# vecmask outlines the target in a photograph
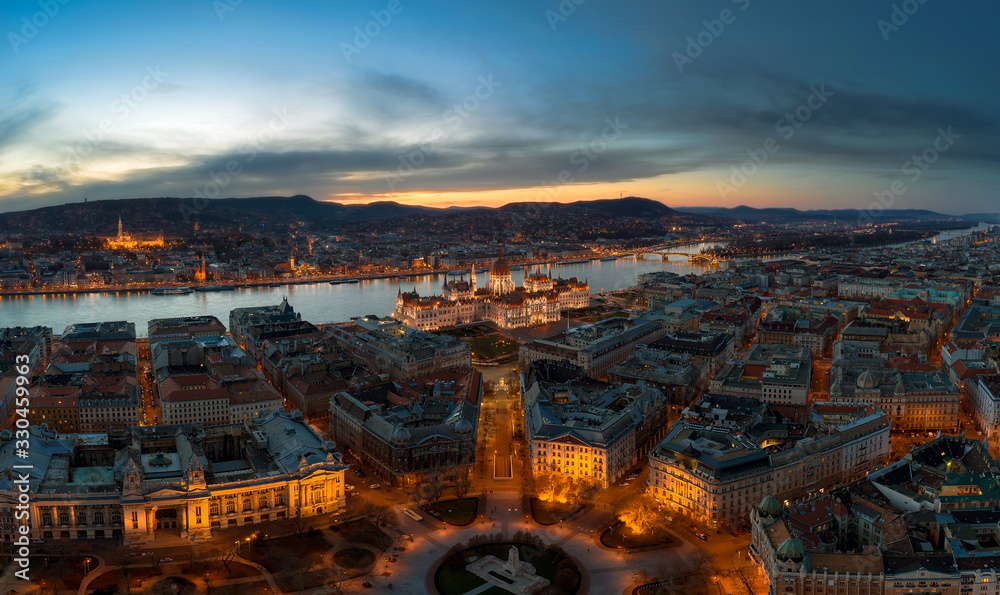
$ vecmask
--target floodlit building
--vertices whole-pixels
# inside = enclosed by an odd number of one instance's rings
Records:
[[[681,420],[672,425],[666,437],[650,452],[649,493],[664,506],[716,527],[726,524],[734,525],[747,522],[752,506],[771,493],[784,501],[807,497],[857,479],[886,460],[890,452],[889,421],[885,413],[868,406],[837,403],[818,404],[812,408],[805,424],[782,418],[761,401],[752,398],[710,394],[683,413]]]
[[[755,344],[738,360],[726,364],[711,381],[710,390],[715,393],[756,398],[770,404],[790,406],[805,406],[808,400],[811,377],[811,357],[809,348],[790,345],[769,345]]]
[[[997,465],[980,442],[944,435],[913,450],[901,460],[862,479],[806,501],[786,506],[771,494],[764,497],[751,513],[751,556],[765,574],[768,593],[800,595],[894,595],[912,593],[962,594],[969,593],[996,595],[1000,592],[1000,513],[997,497]]]
[[[454,368],[471,366],[471,351],[466,341],[445,335],[438,335],[409,328],[392,319],[380,319],[376,317],[367,317],[347,323],[325,327],[338,345],[342,346],[352,357],[376,374],[387,374],[394,380],[402,379]]]
[[[668,405],[660,391],[642,382],[634,384],[609,385],[581,375],[581,370],[547,362],[540,362],[531,366],[528,372],[521,374],[525,432],[529,444],[532,466],[536,474],[553,473],[596,484],[606,488],[626,475],[662,436],[666,429]]]
[[[638,319],[610,318],[602,321],[575,328],[546,339],[537,339],[519,347],[519,358],[522,365],[526,366],[535,361],[551,361],[581,368],[585,373],[595,378],[604,378],[611,367],[624,362],[639,345],[649,344],[666,335],[667,331],[657,322]]]
[[[181,537],[197,541],[211,539],[215,530],[279,520],[309,517],[342,509],[345,505],[344,472],[347,468],[333,442],[324,442],[296,411],[290,414],[275,411],[240,424],[204,428],[201,423],[121,429],[102,434],[54,434],[33,426],[28,475],[31,492],[30,537],[34,540],[77,540],[123,538],[126,545],[153,541],[158,531],[177,531]],[[0,476],[0,525],[5,543],[16,539],[16,526],[8,511],[18,502],[18,489],[9,475]],[[12,431],[0,432],[0,464],[5,469],[25,462],[17,459]]]
[[[526,275],[522,287],[515,287],[509,266],[501,254],[492,266],[486,288],[478,288],[474,269],[470,272],[470,280],[445,281],[440,296],[420,297],[416,291],[398,293],[394,317],[405,325],[421,330],[433,330],[455,325],[481,321],[490,322],[503,329],[517,328],[559,321],[562,311],[589,306],[589,285],[576,279],[557,279],[538,273]]]
[[[834,366],[831,371],[830,399],[850,402],[869,403],[885,411],[889,416],[895,431],[957,431],[961,393],[944,372],[927,365],[912,364],[889,367],[891,361],[885,365],[866,368]]]
[[[458,481],[460,474],[469,473],[475,465],[477,431],[482,391],[482,375],[472,367],[435,372],[399,383],[387,382],[337,393],[330,400],[329,424],[331,437],[357,457],[368,470],[390,485],[403,486],[418,484],[435,476],[445,482]]]

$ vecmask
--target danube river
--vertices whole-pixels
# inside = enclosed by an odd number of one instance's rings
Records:
[[[138,335],[146,336],[149,319],[213,314],[228,327],[229,311],[235,308],[278,304],[284,296],[304,319],[314,323],[338,322],[370,314],[385,316],[394,311],[398,290],[416,290],[421,295],[440,294],[444,279],[458,279],[441,275],[431,275],[407,280],[389,279],[366,280],[351,284],[330,285],[326,282],[265,287],[253,287],[221,292],[196,292],[188,295],[158,296],[147,293],[119,292],[52,295],[0,296],[0,326],[48,326],[59,334],[71,323],[119,320],[134,321]],[[658,258],[636,259],[632,258],[563,265],[547,265],[541,268],[556,277],[587,279],[592,293],[621,289],[634,286],[640,273],[663,270],[684,274],[705,272],[708,266],[690,263],[685,256],[671,256],[667,262]],[[672,248],[677,252],[697,253],[716,244],[704,243]],[[516,285],[521,285],[525,271],[513,271],[512,275]],[[477,285],[485,287],[489,274],[477,274]]]
[[[278,304],[284,296],[304,319],[316,324],[343,321],[370,314],[385,316],[394,311],[397,292],[416,289],[420,295],[440,294],[442,283],[447,279],[457,278],[438,274],[404,280],[392,279],[365,280],[352,284],[329,285],[325,283],[240,288],[233,291],[196,293],[187,295],[157,296],[144,292],[120,292],[17,296],[0,296],[0,326],[49,326],[58,334],[71,323],[119,320],[134,321],[138,335],[146,336],[150,319],[199,315],[213,315],[228,326],[229,312],[235,308]],[[663,269],[681,274],[699,274],[712,269],[702,264],[689,263],[685,256],[672,256],[666,261],[651,257],[644,259],[625,258],[614,261],[590,261],[586,263],[563,265],[548,265],[542,268],[556,277],[587,279],[592,293],[628,288],[635,285],[639,274]],[[989,228],[986,223],[974,228],[945,232],[936,237],[939,241]],[[670,251],[696,253],[721,244],[702,243],[675,247]],[[485,287],[489,274],[477,274],[477,286]],[[522,283],[524,271],[513,271],[516,286]],[[767,261],[784,257],[773,256],[761,259]]]

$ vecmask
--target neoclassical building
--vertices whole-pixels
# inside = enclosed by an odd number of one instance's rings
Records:
[[[515,287],[510,268],[501,254],[492,266],[486,288],[478,288],[474,270],[470,271],[470,280],[445,281],[440,296],[420,297],[416,291],[398,293],[394,317],[405,325],[422,330],[434,330],[453,325],[484,321],[491,322],[500,328],[516,328],[559,321],[562,310],[589,306],[589,285],[576,279],[555,279],[539,272],[526,275],[522,287]]]
[[[345,505],[344,474],[346,467],[332,442],[326,442],[304,421],[301,413],[274,411],[241,424],[206,427],[196,424],[126,428],[102,434],[59,435],[32,428],[29,470],[26,478],[15,471],[0,476],[0,530],[5,543],[16,539],[21,521],[14,516],[23,479],[29,488],[30,534],[33,539],[83,539],[122,538],[125,545],[151,541],[159,530],[193,540],[211,539],[213,530],[294,518],[310,517],[342,509]],[[6,471],[26,462],[16,457],[15,441],[8,430],[0,434],[0,463]]]
[[[330,435],[339,442],[344,451],[352,454],[375,476],[385,483],[395,486],[417,485],[430,476],[441,476],[446,482],[473,470],[476,460],[476,441],[482,392],[482,375],[470,367],[438,372],[413,378],[404,383],[387,383],[340,392],[330,399]]]
[[[842,367],[835,365],[831,371],[830,399],[839,401],[868,403],[885,411],[891,420],[893,431],[954,431],[958,429],[961,395],[961,390],[952,383],[944,371],[936,369],[932,371],[897,369],[881,365],[862,368],[854,367]]]

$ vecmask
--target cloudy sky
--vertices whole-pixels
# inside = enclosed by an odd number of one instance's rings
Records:
[[[994,1],[896,0],[561,0],[509,0],[498,2],[411,0],[340,1],[184,0],[161,2],[58,0],[0,2],[0,212],[93,199],[163,196],[215,197],[307,194],[318,199],[348,202],[386,200],[433,205],[497,204],[528,200],[577,200],[640,194],[670,205],[868,207],[878,198],[896,208],[927,208],[954,214],[997,210],[1000,173],[1000,42],[994,32],[1000,5]]]

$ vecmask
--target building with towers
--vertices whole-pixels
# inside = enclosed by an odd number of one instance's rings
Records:
[[[394,318],[405,325],[421,330],[435,330],[445,327],[476,322],[490,322],[500,328],[517,328],[559,321],[562,311],[589,306],[589,285],[574,278],[567,279],[553,278],[540,272],[526,273],[522,287],[515,286],[509,266],[501,254],[492,266],[486,288],[478,288],[474,269],[470,271],[469,280],[446,281],[443,285],[441,295],[422,297],[415,291],[398,293]]]
[[[986,443],[961,436],[941,436],[915,447],[896,462],[874,470],[857,481],[843,483],[833,489],[802,500],[782,503],[771,491],[751,510],[751,556],[769,582],[767,592],[785,595],[825,595],[980,594],[997,595],[1000,591],[1000,545],[997,538],[1000,518],[997,495],[998,466]]]
[[[343,509],[346,501],[344,474],[347,469],[335,444],[325,440],[306,422],[300,412],[273,411],[238,424],[208,427],[200,423],[111,429],[101,434],[58,434],[33,425],[30,469],[27,480],[32,493],[29,534],[33,540],[78,540],[122,538],[125,545],[151,542],[160,532],[195,541],[209,540],[221,529],[315,516]],[[4,513],[17,505],[18,489],[9,476],[0,476],[0,542],[12,542],[17,528]],[[0,432],[0,463],[7,469],[18,460],[11,431]]]
[[[119,216],[117,231],[117,235],[113,237],[106,237],[105,242],[106,246],[111,249],[128,249],[144,247],[160,247],[164,246],[164,238],[162,232],[155,234],[130,234],[125,232],[121,216]]]
[[[515,289],[511,274],[510,268],[504,259],[501,251],[498,258],[493,264],[487,286],[487,290],[491,295],[502,296],[512,293]]]

